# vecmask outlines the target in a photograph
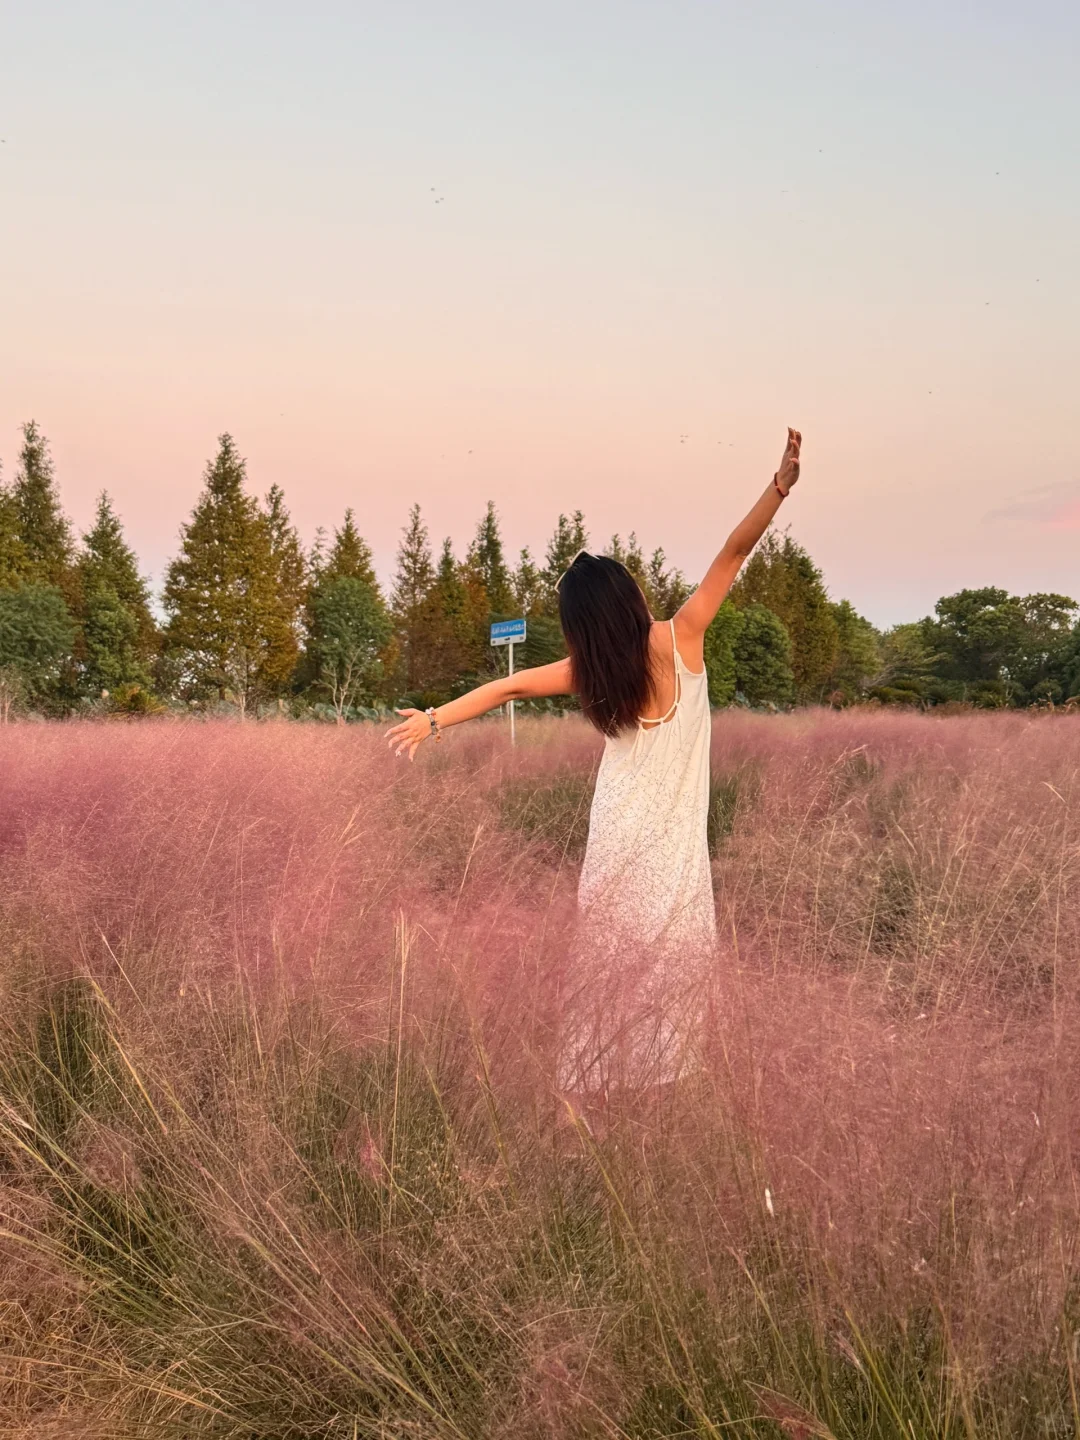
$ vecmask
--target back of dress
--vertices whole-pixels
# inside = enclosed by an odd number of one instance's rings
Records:
[[[708,841],[710,714],[706,673],[687,670],[679,654],[671,621],[676,686],[674,703],[663,721],[640,723],[635,730],[607,739],[592,802],[587,849],[578,889],[581,918],[590,941],[608,953],[628,945],[691,961],[715,950],[716,930]]]

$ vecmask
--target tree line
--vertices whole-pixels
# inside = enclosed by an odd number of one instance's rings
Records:
[[[0,721],[23,709],[46,715],[232,708],[242,714],[274,709],[346,720],[402,704],[437,705],[500,672],[504,657],[487,643],[491,621],[525,616],[529,626],[519,663],[540,665],[565,654],[558,621],[557,580],[577,552],[591,543],[581,511],[559,517],[542,554],[523,548],[513,563],[505,556],[496,507],[489,502],[462,557],[447,539],[434,549],[419,507],[414,505],[401,535],[392,587],[384,594],[352,509],[305,550],[277,485],[260,500],[248,490],[245,463],[230,435],[222,435],[156,605],[107,493],[100,496],[92,526],[77,543],[62,506],[47,440],[33,421],[25,426],[12,482],[0,476]],[[992,707],[1059,704],[1080,695],[1080,627],[1077,602],[1056,593],[1016,597],[999,588],[968,589],[938,600],[934,615],[880,632],[847,601],[830,599],[820,569],[789,534],[769,531],[751,556],[705,638],[712,704],[781,708],[795,704],[867,702],[930,706],[956,702]],[[613,536],[602,549],[625,563],[639,581],[657,618],[671,616],[692,589],[659,547],[647,553],[633,533]],[[569,708],[570,700],[544,703],[540,708]]]

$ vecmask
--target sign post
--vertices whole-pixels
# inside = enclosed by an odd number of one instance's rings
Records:
[[[492,623],[490,627],[490,645],[495,646],[508,645],[508,674],[512,677],[514,673],[514,644],[524,643],[526,636],[526,619],[522,619]],[[509,708],[511,744],[516,744],[515,717],[515,708],[514,701],[510,700]]]

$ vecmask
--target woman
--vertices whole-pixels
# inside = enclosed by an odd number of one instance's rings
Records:
[[[688,987],[715,946],[715,914],[707,841],[710,717],[703,651],[704,636],[741,567],[799,477],[801,433],[790,428],[781,465],[759,500],[727,539],[701,583],[670,621],[654,620],[641,590],[624,566],[609,557],[579,553],[558,582],[560,620],[569,653],[566,659],[485,684],[448,704],[427,711],[399,710],[405,719],[387,735],[391,747],[412,759],[423,740],[511,701],[575,693],[588,720],[606,736],[592,803],[587,846],[577,894],[586,943],[579,953],[619,956],[646,951],[650,958],[650,988]]]

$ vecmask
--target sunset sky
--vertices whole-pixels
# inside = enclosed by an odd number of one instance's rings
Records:
[[[51,440],[66,507],[82,529],[102,487],[111,493],[147,572],[158,582],[221,430],[233,433],[258,492],[281,483],[304,538],[352,506],[386,576],[409,504],[420,501],[436,544],[448,533],[463,550],[486,500],[497,502],[508,549],[542,549],[559,510],[583,509],[595,547],[634,528],[694,578],[776,468],[788,423],[804,431],[804,479],[782,515],[822,567],[830,589],[882,625],[927,614],[937,596],[973,584],[1080,594],[1080,14],[1074,0],[726,4],[715,0],[396,0],[248,0],[44,0],[4,7],[0,62],[0,456],[11,479],[22,421],[35,417]]]

